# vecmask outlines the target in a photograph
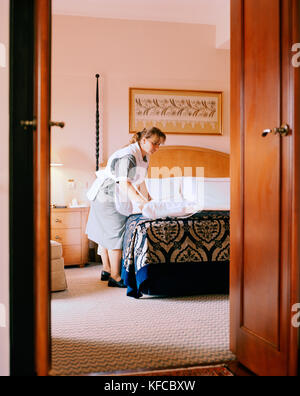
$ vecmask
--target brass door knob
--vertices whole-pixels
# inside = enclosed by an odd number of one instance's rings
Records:
[[[290,129],[289,125],[285,124],[279,128],[269,129],[265,129],[262,134],[262,137],[265,137],[272,133],[276,134],[274,135],[279,134],[283,137],[288,135],[290,133]]]
[[[50,121],[49,124],[50,127],[56,127],[63,128],[65,127],[65,123],[63,122],[54,122]]]
[[[27,120],[24,120],[20,121],[20,125],[26,130],[31,127],[31,128],[36,129],[37,125],[37,123],[36,119],[35,119],[31,121]],[[50,121],[49,124],[50,127],[58,127],[63,128],[65,127],[65,123],[63,122],[54,122]]]
[[[20,125],[25,129],[23,130],[27,130],[28,128],[32,128],[36,129],[37,123],[36,124],[36,119],[35,119],[31,121],[28,120],[24,120],[20,121]]]
[[[286,124],[287,125],[283,125],[279,128],[274,128],[274,134],[279,134],[284,137],[285,136],[287,136],[289,134],[290,130],[289,126]]]

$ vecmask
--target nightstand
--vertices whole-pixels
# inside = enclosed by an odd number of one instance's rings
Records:
[[[63,209],[53,208],[51,210],[51,240],[61,243],[63,248],[63,255],[65,263],[65,266],[71,266],[78,265],[82,267],[88,262],[88,258],[89,248],[87,235],[85,234],[87,221],[89,212],[89,207],[82,207],[78,208],[67,208]]]

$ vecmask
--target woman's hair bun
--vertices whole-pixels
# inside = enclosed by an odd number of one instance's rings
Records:
[[[146,128],[145,127],[142,131],[135,133],[130,141],[130,144],[133,144],[137,142],[140,142],[142,138],[144,138],[148,139],[153,136],[156,136],[163,140],[164,143],[166,139],[166,135],[159,129],[155,127],[153,127],[148,129]]]

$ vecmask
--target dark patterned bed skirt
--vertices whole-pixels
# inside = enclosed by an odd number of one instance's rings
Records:
[[[176,219],[171,218],[156,220],[148,220],[139,215],[130,216],[127,222],[123,248],[123,260],[122,277],[128,288],[127,295],[138,298],[143,294],[156,295],[216,294],[229,292],[229,257],[230,253],[229,240],[229,211],[204,211],[185,219],[180,218]]]

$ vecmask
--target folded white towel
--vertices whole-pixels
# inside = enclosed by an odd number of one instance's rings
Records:
[[[197,202],[195,202],[184,200],[180,202],[168,201],[157,201],[153,200],[146,204],[143,209],[142,213],[144,217],[151,219],[155,219],[169,217],[188,217],[202,210],[203,206]]]

